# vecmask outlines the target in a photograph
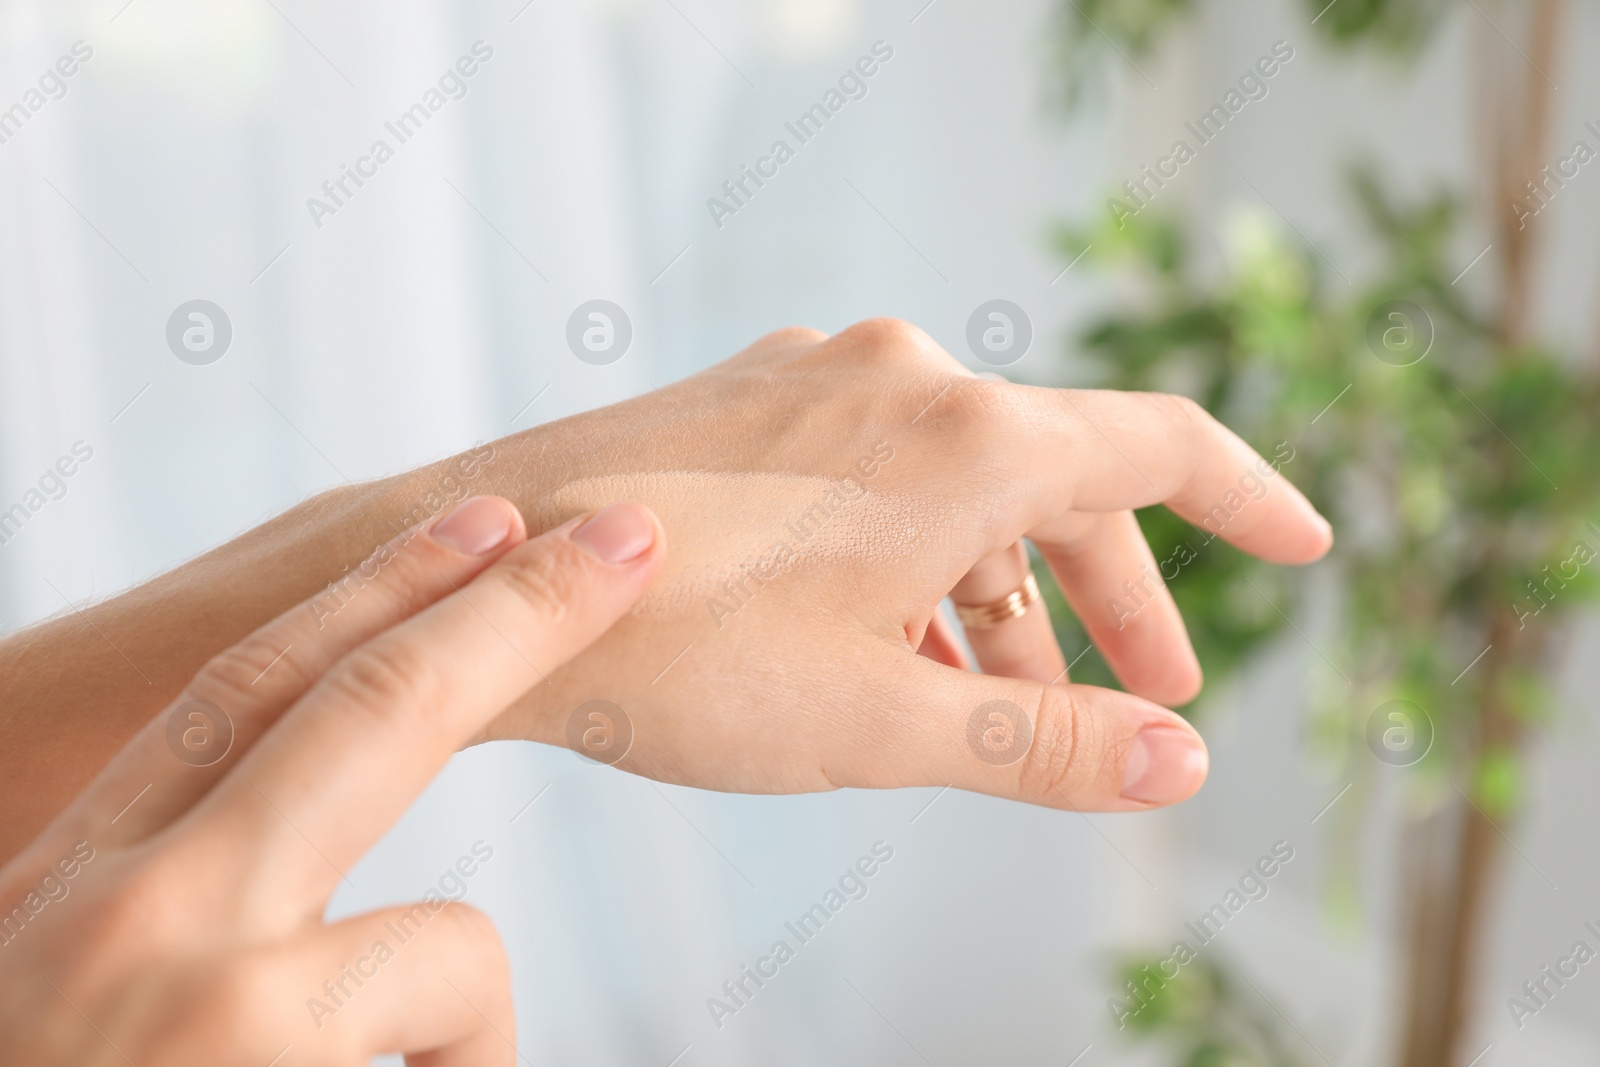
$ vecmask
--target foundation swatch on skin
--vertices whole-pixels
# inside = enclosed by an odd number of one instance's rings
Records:
[[[565,484],[542,501],[553,516],[562,517],[620,500],[636,501],[653,509],[667,530],[668,560],[664,571],[634,609],[640,617],[658,619],[680,616],[686,607],[705,611],[709,599],[724,596],[729,584],[759,573],[771,581],[818,562],[877,562],[910,557],[915,511],[902,495],[886,493],[852,481],[797,474],[665,471],[583,478]]]

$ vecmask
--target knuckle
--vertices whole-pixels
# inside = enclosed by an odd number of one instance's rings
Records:
[[[1025,416],[1022,394],[1010,383],[977,378],[959,378],[957,382],[956,397],[954,403],[955,409],[972,421],[987,426],[998,426],[1008,430],[1013,429],[1016,420]]]
[[[1200,403],[1183,394],[1152,393],[1145,396],[1154,406],[1161,424],[1175,444],[1190,451],[1199,449],[1216,437],[1220,424]],[[1192,468],[1181,489],[1186,492],[1198,473]]]
[[[786,326],[770,332],[759,339],[758,346],[765,347],[788,348],[803,345],[815,345],[827,340],[829,335],[815,328],[800,326]]]
[[[908,398],[913,409],[912,417],[918,427],[966,443],[986,457],[1012,442],[1016,431],[1017,401],[1015,391],[1005,383],[964,376],[950,376],[915,391],[916,396]]]
[[[293,643],[278,632],[276,627],[268,627],[251,634],[232,646],[212,657],[195,677],[186,691],[188,697],[209,700],[227,709],[260,702],[265,694],[257,684],[270,669],[274,680],[284,679],[291,680],[302,689],[313,682],[292,655],[285,655],[286,647]]]
[[[1076,808],[1083,797],[1095,795],[1095,788],[1105,776],[1106,768],[1102,758],[1103,738],[1096,719],[1085,709],[1070,687],[1048,686],[1043,690],[1035,721],[1033,743],[1023,761],[1021,784],[1024,797],[1030,801],[1056,807]]]
[[[1187,434],[1203,429],[1214,420],[1202,405],[1190,397],[1180,394],[1158,393],[1144,394],[1156,407],[1158,411],[1169,423]]]
[[[583,565],[574,559],[583,553],[575,549],[570,553],[553,552],[539,546],[532,550],[513,553],[491,572],[493,580],[538,615],[556,626],[564,622],[574,601],[582,574],[587,573]]]
[[[487,913],[472,905],[457,901],[447,901],[438,916],[447,924],[445,929],[460,940],[471,957],[480,990],[492,998],[495,1008],[509,1011],[511,970],[508,952],[495,924]]]
[[[508,959],[505,948],[495,924],[487,913],[475,906],[459,901],[447,901],[439,914],[454,932],[472,945],[475,951],[484,953],[484,962],[506,964]]]
[[[388,719],[412,709],[423,712],[436,706],[443,694],[443,686],[438,673],[421,650],[400,641],[379,639],[363,647],[344,659],[328,676],[326,682],[339,698],[339,705]]]
[[[758,338],[728,361],[732,365],[764,370],[768,372],[791,362],[817,347],[829,338],[827,334],[817,329],[801,326],[787,326],[772,331]]]
[[[855,353],[873,358],[896,359],[927,354],[938,349],[937,344],[920,328],[904,320],[887,317],[876,317],[856,323],[837,334],[835,338]]]

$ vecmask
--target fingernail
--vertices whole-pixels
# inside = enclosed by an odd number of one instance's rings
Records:
[[[435,523],[429,532],[434,540],[458,552],[468,555],[481,555],[503,543],[511,533],[515,520],[513,505],[501,498],[480,496],[468,499]]]
[[[1127,799],[1154,804],[1169,804],[1185,799],[1197,790],[1205,778],[1209,764],[1208,753],[1203,743],[1191,733],[1172,727],[1148,726],[1139,731],[1125,767],[1122,796]]]
[[[618,564],[632,561],[647,552],[654,542],[656,534],[655,525],[649,512],[641,506],[629,503],[618,503],[603,508],[571,532],[570,539],[607,563]]]

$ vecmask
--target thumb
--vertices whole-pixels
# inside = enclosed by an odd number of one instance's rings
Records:
[[[1193,727],[1178,714],[1132,694],[1087,685],[1055,684],[970,673],[893,650],[900,667],[891,689],[877,695],[878,706],[892,710],[890,736],[867,748],[881,757],[866,769],[871,781],[847,783],[871,786],[950,786],[1067,810],[1108,812],[1145,810],[1185,800],[1202,786],[1210,763],[1205,744]]]

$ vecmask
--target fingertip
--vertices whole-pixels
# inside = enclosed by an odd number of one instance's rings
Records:
[[[1135,737],[1124,765],[1122,798],[1144,804],[1162,806],[1178,803],[1194,795],[1204,783],[1209,769],[1209,753],[1199,734],[1187,725],[1152,723],[1143,726]]]
[[[631,502],[619,502],[604,507],[576,525],[566,534],[571,541],[605,563],[615,566],[640,566],[656,557],[664,543],[664,531],[655,513],[644,505]]]
[[[1188,704],[1200,694],[1204,680],[1203,670],[1180,619],[1177,634],[1140,646],[1140,654],[1134,656],[1126,649],[1120,650],[1111,665],[1118,678],[1127,690],[1137,696],[1167,708]]]
[[[523,540],[526,536],[526,527],[520,512],[508,499],[494,496],[473,496],[464,501],[431,525],[427,533],[436,542],[462,555],[480,556]]]
[[[1285,562],[1305,564],[1317,561],[1327,554],[1334,541],[1332,525],[1297,487],[1292,487],[1305,521],[1303,525],[1304,535],[1293,552],[1294,558]]]
[[[1331,549],[1334,539],[1331,524],[1307,503],[1303,509],[1303,517],[1295,521],[1271,540],[1262,540],[1251,544],[1247,551],[1266,562],[1278,565],[1308,565],[1323,559]]]
[[[1331,523],[1318,512],[1313,512],[1317,523],[1316,549],[1312,561],[1320,559],[1330,551],[1334,542],[1334,533]]]
[[[1171,664],[1169,669],[1160,676],[1141,680],[1141,684],[1128,687],[1138,696],[1167,707],[1176,707],[1188,704],[1197,698],[1203,687],[1203,669],[1190,649],[1187,656]]]
[[[1197,698],[1204,686],[1204,671],[1191,644],[1185,640],[1184,656],[1178,669],[1178,680],[1169,699],[1160,702],[1170,706],[1187,704]]]
[[[1304,535],[1296,541],[1279,562],[1291,565],[1308,565],[1324,558],[1331,549],[1334,538],[1331,524],[1307,504],[1309,517],[1304,529]]]

